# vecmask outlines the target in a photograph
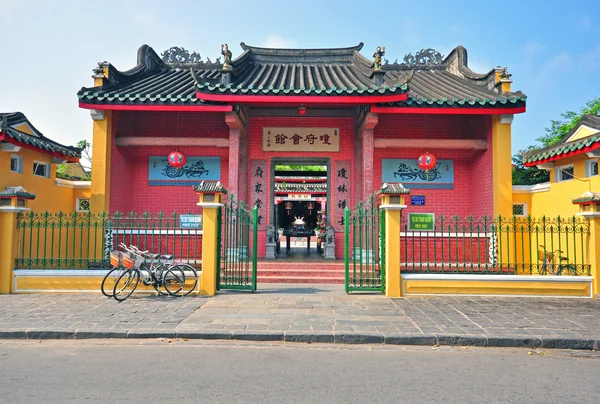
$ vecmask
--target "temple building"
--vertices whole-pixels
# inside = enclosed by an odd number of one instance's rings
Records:
[[[335,234],[335,256],[343,257],[343,210],[369,198],[384,184],[400,183],[411,191],[408,211],[462,216],[512,215],[511,154],[511,126],[514,115],[525,112],[526,95],[510,89],[512,81],[505,68],[497,67],[484,74],[469,70],[466,49],[459,45],[445,57],[430,49],[406,55],[401,62],[386,61],[381,47],[371,58],[361,54],[363,44],[346,48],[322,49],[271,49],[242,45],[243,53],[234,59],[227,47],[222,48],[223,61],[202,61],[199,54],[172,47],[160,56],[146,44],[138,50],[136,67],[122,71],[105,61],[94,70],[94,87],[83,87],[78,94],[80,108],[89,109],[94,123],[91,211],[201,212],[192,186],[204,181],[220,181],[231,194],[259,210],[258,240],[265,240],[268,226],[285,229],[299,215],[308,226],[314,227],[318,212],[324,212]],[[417,165],[417,158],[427,151],[438,159],[435,168],[424,172]],[[184,166],[174,170],[166,156],[175,150],[187,158]],[[265,242],[258,242],[258,256],[266,256]]]

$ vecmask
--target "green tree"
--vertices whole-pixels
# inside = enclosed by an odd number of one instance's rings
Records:
[[[546,170],[541,170],[536,167],[525,167],[523,164],[523,157],[521,151],[512,157],[512,185],[532,185],[549,181],[549,172]],[[533,147],[528,148],[532,149]]]
[[[85,176],[81,179],[87,181],[91,180],[91,143],[86,140],[82,140],[77,142],[76,146],[81,149],[81,157],[79,162],[85,172]],[[64,179],[70,179],[73,178],[69,175],[70,169],[68,164],[61,164],[57,166],[56,173],[56,177]]]
[[[562,141],[577,124],[583,115],[590,114],[600,115],[600,96],[586,102],[584,106],[578,111],[568,111],[561,114],[562,119],[558,120],[551,120],[550,127],[545,129],[546,134],[536,139],[539,144],[535,146],[529,146],[526,151],[537,148],[549,147]],[[545,170],[540,170],[536,167],[525,168],[523,164],[522,150],[512,157],[513,167],[512,171],[513,177],[513,185],[531,185],[549,181],[549,173]]]
[[[600,115],[600,96],[585,103],[585,105],[577,112],[571,110],[561,114],[562,120],[551,120],[551,125],[549,128],[545,128],[546,134],[536,139],[537,141],[541,143],[541,147],[546,147],[551,146],[563,140],[568,133],[575,127],[583,115],[590,114]]]

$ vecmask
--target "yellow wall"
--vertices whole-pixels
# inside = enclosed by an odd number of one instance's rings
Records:
[[[570,142],[578,140],[592,135],[598,132],[596,129],[593,129],[586,126],[581,126],[568,140],[568,142]]]
[[[556,164],[561,166],[570,164],[574,164],[574,176],[577,178],[567,181],[555,182],[555,169],[550,170],[550,187],[549,191],[526,194],[513,193],[513,203],[518,202],[528,202],[528,214],[535,217],[546,216],[555,217],[559,215],[563,217],[574,215],[579,212],[579,206],[572,203],[572,199],[579,197],[587,191],[596,192],[600,192],[600,176],[586,177],[586,161],[591,160],[585,154],[559,160]]]
[[[45,163],[51,163],[51,157],[40,152],[22,148],[19,152],[14,153],[0,151],[0,172],[4,174],[0,176],[0,191],[7,187],[11,187],[22,186],[26,191],[36,195],[35,200],[28,201],[27,207],[35,211],[44,211],[57,212],[61,210],[64,212],[73,212],[75,209],[75,198],[90,197],[90,189],[79,189],[60,187],[56,185],[56,164],[50,165],[50,178],[47,178],[33,175],[33,167],[34,161],[39,161]],[[22,174],[10,171],[10,159],[13,154],[23,156],[23,170]]]

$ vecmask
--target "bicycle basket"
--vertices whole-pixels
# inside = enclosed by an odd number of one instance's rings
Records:
[[[123,258],[123,264],[126,268],[133,269],[139,269],[139,268],[144,261],[144,257],[135,254],[131,254],[131,256],[128,256],[124,255]]]
[[[117,267],[123,265],[123,253],[120,251],[115,251],[117,250],[110,252],[110,262],[112,266]]]

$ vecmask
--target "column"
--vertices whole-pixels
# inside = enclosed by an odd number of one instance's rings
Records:
[[[218,213],[223,205],[220,203],[197,203],[203,210],[203,224],[202,247],[202,270],[200,278],[200,284],[199,295],[212,296],[216,294],[217,287],[218,243],[218,233],[219,229],[218,222]]]
[[[401,275],[400,258],[401,246],[400,241],[401,215],[402,209],[406,208],[404,201],[404,196],[382,195],[382,202],[380,208],[385,210],[385,294],[389,297],[402,297],[402,279]]]
[[[91,210],[93,213],[108,212],[110,205],[110,176],[112,137],[112,111],[103,111],[91,110],[91,114],[93,121],[93,134],[92,145],[93,149],[92,160],[92,168],[93,178],[91,186]]]
[[[362,181],[363,187],[362,200],[368,200],[374,190],[373,175],[374,141],[373,143],[374,136],[374,132],[371,128],[362,132]]]
[[[19,212],[28,210],[30,209],[13,206],[4,206],[0,208],[0,294],[8,294],[13,292],[13,272],[17,256],[18,240],[18,232],[16,227],[17,223],[17,216]]]
[[[509,217],[512,215],[512,166],[511,143],[511,126],[513,119],[513,115],[492,115],[492,162],[493,184],[493,214],[496,218],[498,216]]]
[[[240,153],[240,139],[241,135],[239,129],[230,128],[229,135],[229,167],[228,190],[234,195],[236,199],[240,199],[239,188],[239,169],[240,163],[239,159]]]

